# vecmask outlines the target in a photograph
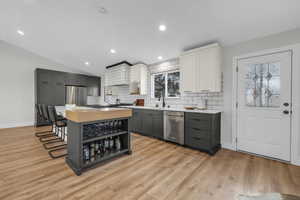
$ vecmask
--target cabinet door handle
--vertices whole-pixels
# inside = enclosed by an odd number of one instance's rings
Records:
[[[172,115],[168,114],[168,116],[175,117],[179,117],[179,118],[184,116],[182,115]]]
[[[290,106],[289,105],[289,103],[286,102],[282,104],[285,106],[286,107]]]
[[[288,110],[284,110],[283,113],[283,114],[287,114],[287,116],[290,112]]]
[[[201,129],[197,128],[191,128],[197,131],[201,131]]]

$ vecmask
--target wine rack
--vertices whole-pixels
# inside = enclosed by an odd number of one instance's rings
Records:
[[[86,170],[90,169],[103,162],[121,155],[126,154],[131,154],[131,145],[130,134],[128,130],[128,118],[124,118],[120,119],[115,119],[81,123],[76,123],[72,121],[68,121],[68,155],[66,159],[67,164],[72,168],[75,174],[79,175]]]

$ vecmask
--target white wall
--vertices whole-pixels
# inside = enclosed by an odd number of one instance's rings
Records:
[[[263,50],[278,48],[300,43],[300,29],[290,31],[282,33],[245,42],[233,46],[225,47],[224,50],[224,67],[223,71],[224,79],[224,110],[222,128],[222,143],[228,145],[229,147],[233,145],[232,141],[234,140],[232,133],[232,91],[233,81],[232,83],[233,75],[233,57],[255,52]],[[299,85],[294,85],[294,90],[299,89]],[[299,67],[298,65],[293,67]],[[300,141],[299,144],[300,147]]]
[[[39,56],[25,50],[1,41],[0,42],[0,128],[4,128],[20,126],[33,125],[34,121],[34,72],[35,68],[43,68],[71,72],[81,72],[66,67],[62,65]]]

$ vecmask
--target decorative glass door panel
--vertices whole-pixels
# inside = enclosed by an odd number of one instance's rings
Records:
[[[236,111],[237,127],[237,149],[243,151],[253,153],[286,161],[290,161],[290,154],[291,114],[291,60],[292,56],[290,51],[275,53],[271,54],[245,58],[238,61],[237,85],[237,98],[238,106]]]
[[[245,77],[245,100],[246,106],[253,107],[280,107],[280,62],[275,62],[271,63],[248,64],[247,67]]]

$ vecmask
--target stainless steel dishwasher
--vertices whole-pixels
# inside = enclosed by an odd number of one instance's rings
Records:
[[[168,111],[164,111],[164,138],[165,140],[174,142],[180,144],[184,145],[184,112]]]

